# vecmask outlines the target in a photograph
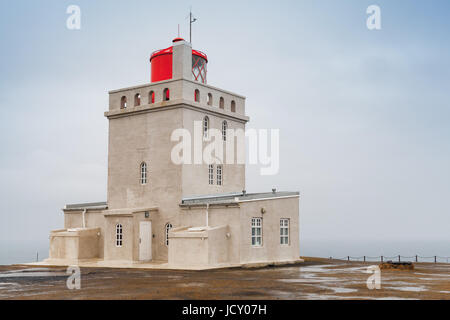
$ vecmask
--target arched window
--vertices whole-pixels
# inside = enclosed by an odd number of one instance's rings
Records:
[[[217,165],[217,172],[216,172],[217,174],[216,179],[217,185],[222,185],[223,179],[223,169],[222,165]]]
[[[150,91],[148,99],[149,103],[149,104],[153,104],[155,101],[155,95],[154,91]]]
[[[212,164],[211,163],[208,167],[208,181],[209,185],[213,185],[214,183],[214,165]]]
[[[169,101],[170,99],[170,90],[167,88],[165,88],[163,92],[163,100],[165,101]]]
[[[173,227],[171,223],[167,223],[165,226],[165,243],[167,247],[169,244],[169,232]]]
[[[125,109],[127,106],[127,100],[126,96],[122,96],[120,104],[120,108],[123,109]]]
[[[122,247],[123,243],[123,229],[122,224],[117,224],[116,227],[116,247]]]
[[[195,102],[200,102],[200,91],[197,89],[196,88],[194,96]]]
[[[224,98],[222,97],[220,97],[220,101],[219,106],[221,109],[224,109]]]
[[[231,112],[236,112],[236,104],[234,100],[232,101],[231,102]]]
[[[144,161],[140,166],[140,181],[141,185],[143,185],[147,184],[147,165]]]
[[[207,103],[210,107],[211,106],[213,105],[213,97],[211,93],[208,93],[208,99]]]
[[[206,116],[205,115],[203,122],[203,134],[204,138],[208,138],[209,136],[209,118]]]
[[[141,102],[141,96],[138,92],[135,96],[134,101],[134,106],[140,106]]]
[[[227,131],[228,127],[227,121],[223,121],[222,124],[222,135],[223,141],[226,141],[227,136],[225,135],[227,135]]]

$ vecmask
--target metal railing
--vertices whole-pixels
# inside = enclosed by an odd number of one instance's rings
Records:
[[[385,262],[389,261],[408,262],[417,262],[440,263],[450,263],[450,257],[436,256],[421,256],[417,255],[413,256],[405,256],[397,255],[395,256],[359,256],[353,257],[355,256],[349,256],[338,258],[328,257],[332,260],[356,261],[367,262]]]

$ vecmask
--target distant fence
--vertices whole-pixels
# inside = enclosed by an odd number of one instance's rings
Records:
[[[378,256],[374,257],[368,256],[359,256],[355,257],[351,256],[347,256],[342,258],[338,258],[328,257],[332,260],[356,261],[369,262],[379,262],[394,261],[417,262],[441,263],[450,263],[450,257],[434,256],[428,256],[430,257],[416,255],[414,256],[404,256],[398,255],[396,256]]]

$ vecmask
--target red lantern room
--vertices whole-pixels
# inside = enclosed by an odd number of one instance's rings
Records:
[[[151,66],[151,82],[155,82],[172,79],[173,73],[173,46],[171,47],[153,52],[150,58]],[[192,80],[198,81],[205,84],[207,83],[207,64],[208,60],[206,54],[200,51],[196,50],[192,50]],[[185,40],[181,38],[174,38],[173,43]]]

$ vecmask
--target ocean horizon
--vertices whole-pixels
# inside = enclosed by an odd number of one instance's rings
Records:
[[[402,260],[413,260],[405,258],[419,256],[419,262],[434,262],[434,256],[438,256],[438,262],[450,262],[450,242],[443,240],[403,240],[361,241],[357,239],[353,240],[328,240],[300,239],[300,256],[345,259],[350,256],[352,260],[362,260],[364,255],[370,261],[374,261],[381,256],[388,258],[393,257],[402,256]],[[3,243],[0,247],[0,265],[8,265],[35,262],[37,258],[41,261],[48,258],[49,248],[48,243],[41,242],[25,243]]]

